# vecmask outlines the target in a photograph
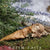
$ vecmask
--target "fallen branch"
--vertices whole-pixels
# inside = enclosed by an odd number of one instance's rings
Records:
[[[0,40],[1,41],[8,40],[12,40],[13,38],[13,40],[22,38],[29,37],[27,35],[31,34],[32,37],[41,37],[43,35],[48,35],[49,33],[48,34],[46,30],[45,32],[45,27],[41,24],[37,23],[35,24],[34,24],[21,30],[19,30],[5,37]]]

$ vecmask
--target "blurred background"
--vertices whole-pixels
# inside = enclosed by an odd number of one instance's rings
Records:
[[[33,11],[37,11],[46,12],[50,12],[50,0],[16,0],[16,2],[12,5],[15,7],[19,7],[27,9],[31,9]]]

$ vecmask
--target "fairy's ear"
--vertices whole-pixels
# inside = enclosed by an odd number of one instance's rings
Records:
[[[32,23],[33,26],[35,23]]]
[[[32,24],[33,26],[33,23]]]
[[[38,23],[32,23],[33,26],[34,24],[38,26],[40,24]]]

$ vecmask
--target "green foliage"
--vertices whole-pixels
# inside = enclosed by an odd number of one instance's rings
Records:
[[[32,15],[33,17],[34,13],[30,12],[26,12],[26,15]]]
[[[22,8],[29,6],[28,3],[24,3],[26,4],[21,5]]]
[[[9,0],[1,0],[0,7],[0,38],[1,38],[15,31],[16,30],[18,30],[21,25],[22,28],[21,22],[23,19],[19,17],[18,13],[16,12],[15,8],[11,7],[11,3],[10,5],[11,1]]]
[[[16,13],[15,8],[12,7],[10,3],[12,2],[9,0],[1,0],[0,7],[0,18],[7,18],[12,16],[13,18],[14,14],[12,13],[15,13],[15,11]]]
[[[19,27],[23,27],[24,26],[20,23],[23,21],[23,18],[19,17],[15,17],[13,18],[9,18],[6,20],[5,21],[1,20],[0,21],[0,35],[1,33],[0,38],[1,38],[15,31],[19,29]],[[1,37],[1,35],[2,35],[2,36]]]

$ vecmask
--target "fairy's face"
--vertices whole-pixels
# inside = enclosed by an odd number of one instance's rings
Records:
[[[34,32],[38,31],[43,32],[44,28],[44,26],[42,25],[37,23],[37,24],[32,25],[32,32]]]

